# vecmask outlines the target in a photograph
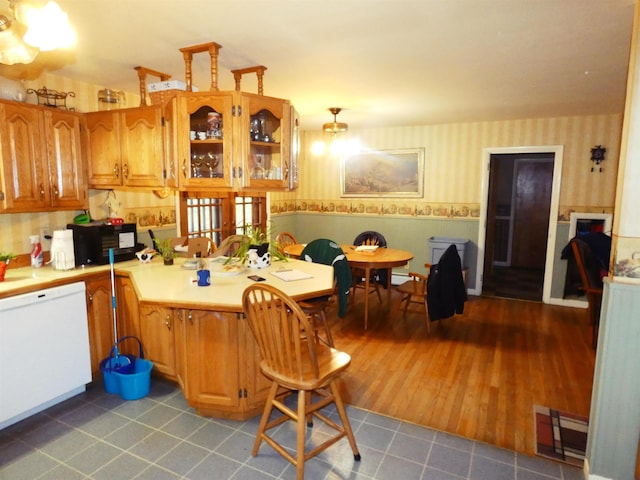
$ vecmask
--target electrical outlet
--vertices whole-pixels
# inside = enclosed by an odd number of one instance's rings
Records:
[[[44,252],[45,251],[50,251],[51,241],[52,235],[52,231],[50,226],[44,226],[40,228],[40,241]]]

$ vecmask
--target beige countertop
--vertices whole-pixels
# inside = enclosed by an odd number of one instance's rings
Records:
[[[287,261],[274,261],[270,267],[265,269],[246,269],[235,275],[230,275],[222,271],[223,265],[212,259],[207,259],[211,273],[211,286],[201,287],[196,284],[196,270],[183,268],[186,258],[176,258],[173,266],[165,266],[159,256],[144,264],[136,260],[116,263],[114,267],[116,272],[128,275],[133,281],[141,302],[170,304],[176,306],[188,306],[235,311],[241,311],[242,292],[248,286],[255,283],[246,276],[254,274],[265,278],[267,283],[278,288],[297,300],[330,293],[333,288],[333,267],[291,259]],[[0,282],[0,298],[77,281],[81,281],[92,275],[110,272],[110,264],[101,266],[80,267],[67,271],[56,271],[50,265],[35,269],[28,267],[8,270],[4,282]],[[273,272],[291,269],[307,273],[312,278],[290,281],[285,281],[276,277]]]

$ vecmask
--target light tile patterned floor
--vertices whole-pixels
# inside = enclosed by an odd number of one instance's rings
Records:
[[[92,386],[83,394],[0,431],[0,480],[68,480],[83,479],[108,480],[231,479],[238,480],[295,479],[295,468],[263,442],[257,458],[250,455],[259,417],[240,422],[199,417],[187,404],[180,390],[171,384],[153,380],[150,395],[138,401],[122,401],[119,396],[106,394],[101,384]],[[584,477],[579,469],[539,458],[516,453],[351,407],[348,410],[362,459],[356,463],[345,439],[306,463],[305,479],[454,480],[466,479],[483,480],[579,480]],[[289,445],[295,445],[295,430],[285,423],[276,434]],[[323,437],[323,427],[313,428],[308,441],[313,444]]]

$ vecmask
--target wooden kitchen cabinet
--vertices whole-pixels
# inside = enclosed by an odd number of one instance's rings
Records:
[[[176,311],[172,308],[154,305],[140,305],[139,318],[141,337],[145,358],[153,362],[154,368],[157,372],[162,374],[172,379],[176,379],[176,363],[174,333],[175,328],[179,325],[175,317]]]
[[[114,340],[111,282],[109,274],[101,274],[101,275],[85,280],[88,324],[89,328],[89,337],[92,375],[95,380],[97,375],[101,374],[99,365],[101,361],[109,356]]]
[[[135,287],[132,281],[128,276],[122,275],[117,275],[115,281],[116,295],[117,329],[118,337],[121,338],[125,336],[135,336],[141,339],[140,326],[138,298],[136,292]],[[136,344],[134,348],[127,348],[123,353],[138,355],[138,348]],[[134,341],[127,344],[133,346]]]
[[[189,403],[202,415],[242,420],[258,414],[263,407],[270,385],[259,369],[259,352],[246,321],[241,313],[183,308],[154,303],[138,303],[134,285],[128,276],[119,274],[116,278],[117,314],[119,336],[134,335],[141,339],[146,357],[154,363],[153,373],[177,382]],[[123,343],[120,353],[139,355],[132,342]]]
[[[204,415],[227,416],[231,418],[239,411],[242,392],[239,382],[239,368],[238,313],[197,310],[185,310],[185,325],[184,348],[186,352],[186,375],[185,380],[188,385],[187,399],[191,405]]]
[[[73,112],[7,101],[0,101],[0,164],[0,212],[24,212],[83,209],[88,207],[88,195],[82,158],[81,127],[82,119],[81,115]]]
[[[89,185],[97,189],[123,186],[132,187],[154,187],[161,188],[165,186],[165,142],[163,106],[148,106],[121,110],[94,112],[84,114],[87,127],[88,175]]]
[[[239,92],[203,92],[178,94],[178,134],[179,184],[181,190],[249,190],[262,191],[289,190],[297,187],[297,169],[295,179],[292,174],[299,150],[299,118],[289,101],[265,96]]]

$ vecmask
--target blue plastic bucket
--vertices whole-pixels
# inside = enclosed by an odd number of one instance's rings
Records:
[[[136,359],[132,373],[123,373],[116,371],[112,374],[116,379],[120,396],[125,400],[136,400],[144,397],[149,394],[150,386],[150,377],[153,366],[151,361],[144,359]]]
[[[109,356],[101,361],[100,366],[106,392],[112,394],[120,394],[122,397],[122,383],[119,379],[119,376],[127,376],[142,372],[148,369],[150,374],[151,367],[147,365],[143,365],[139,371],[136,367],[137,362],[145,362],[152,363],[144,360],[144,356],[141,342],[136,336],[128,336],[120,338],[112,347]],[[134,340],[138,343],[139,353],[139,359],[130,354],[118,354],[118,344],[128,339]],[[127,397],[131,396],[128,391]],[[124,398],[127,399],[135,399],[133,398]]]
[[[115,372],[128,373],[134,371],[135,357],[127,355],[120,355],[118,356],[111,356],[105,359],[100,362],[100,369],[102,373],[105,389],[109,394],[118,394],[120,393]]]

